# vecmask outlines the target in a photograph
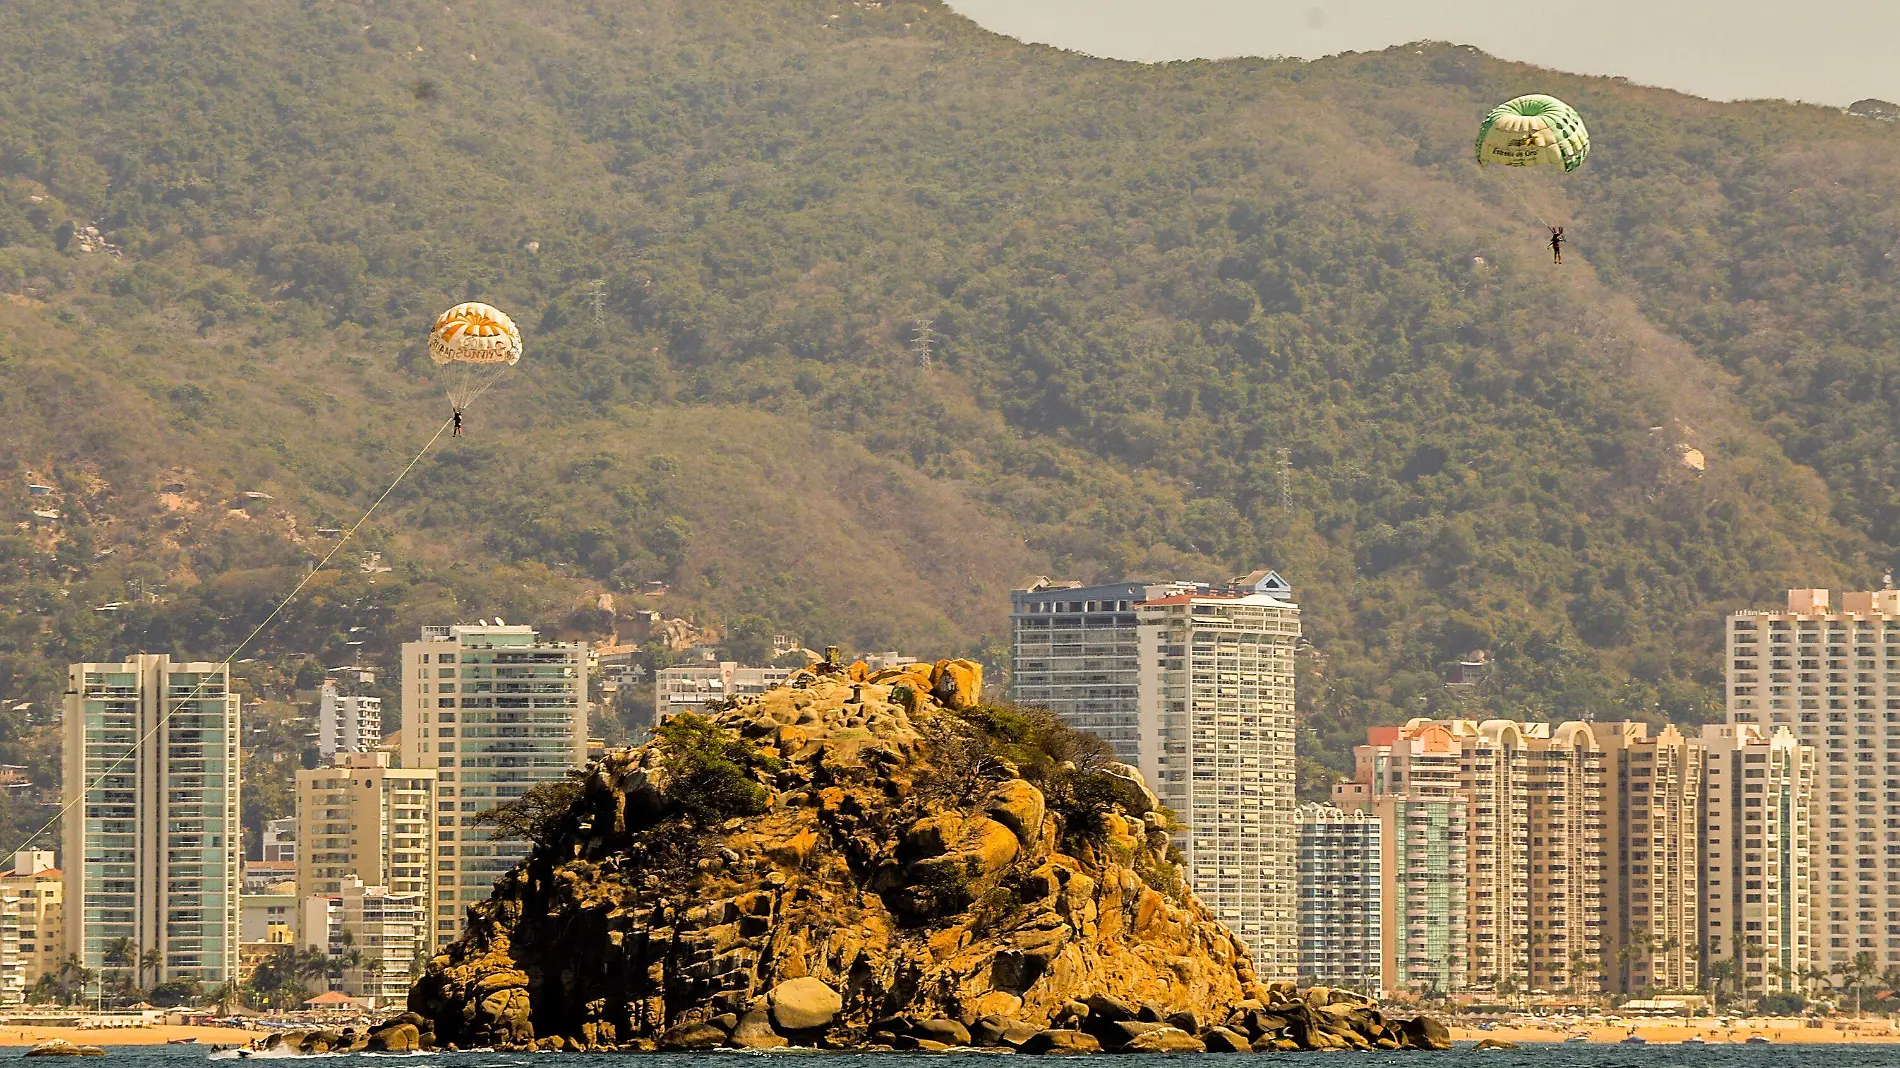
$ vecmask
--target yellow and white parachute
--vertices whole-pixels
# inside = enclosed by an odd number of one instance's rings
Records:
[[[437,318],[429,334],[429,355],[444,375],[451,404],[458,411],[463,409],[520,359],[522,352],[522,341],[519,329],[508,315],[485,302],[465,302],[448,309]]]

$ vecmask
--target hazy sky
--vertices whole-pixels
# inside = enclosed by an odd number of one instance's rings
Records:
[[[1717,99],[1786,98],[1842,106],[1869,96],[1900,102],[1900,0],[1554,0],[1542,3],[1499,0],[948,0],[953,8],[996,32],[1102,56],[1148,61],[1245,55],[1317,57],[1348,50],[1367,51],[1421,39],[1471,44],[1498,56],[1579,73],[1613,75]]]

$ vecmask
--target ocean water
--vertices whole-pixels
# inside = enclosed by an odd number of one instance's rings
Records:
[[[1900,1045],[1764,1045],[1716,1044],[1693,1046],[1652,1044],[1648,1046],[1539,1044],[1512,1051],[1476,1052],[1464,1044],[1452,1052],[1257,1054],[1252,1055],[1102,1056],[1103,1068],[1139,1068],[1146,1063],[1168,1063],[1178,1068],[1183,1060],[1242,1056],[1265,1068],[1267,1063],[1304,1068],[1433,1068],[1446,1062],[1479,1062],[1486,1068],[1752,1068],[1814,1068],[1818,1061],[1828,1068],[1900,1068]],[[409,1068],[630,1068],[630,1059],[655,1068],[729,1068],[761,1060],[786,1064],[806,1058],[822,1058],[826,1068],[916,1068],[925,1062],[965,1056],[983,1058],[1013,1055],[977,1053],[833,1054],[804,1051],[692,1054],[513,1054],[473,1051],[467,1052],[402,1055],[346,1054],[304,1058],[245,1058],[249,1061],[312,1060],[327,1068],[396,1068],[396,1062],[411,1061]],[[194,1068],[210,1059],[219,1062],[205,1068],[224,1068],[235,1059],[232,1053],[215,1054],[206,1046],[109,1046],[105,1068]],[[98,1061],[50,1061],[46,1064],[96,1065]]]

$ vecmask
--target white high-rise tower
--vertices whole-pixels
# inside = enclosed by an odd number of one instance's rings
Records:
[[[1158,796],[1186,825],[1179,838],[1195,893],[1251,947],[1261,977],[1293,979],[1298,969],[1295,851],[1294,649],[1300,634],[1299,609],[1281,576],[1262,570],[1224,586],[1179,582],[1088,587],[1045,585],[1013,593],[1012,697],[1049,708],[1073,726],[1098,734],[1113,745],[1120,760],[1137,765]]]
[[[228,665],[204,662],[173,663],[168,656],[141,654],[124,663],[84,663],[70,666],[63,739],[65,945],[89,970],[131,974],[133,967],[105,961],[112,949],[131,945],[139,955],[156,950],[163,956],[158,980],[189,979],[211,986],[234,977],[238,963],[241,830],[239,811],[239,698],[230,692]]]

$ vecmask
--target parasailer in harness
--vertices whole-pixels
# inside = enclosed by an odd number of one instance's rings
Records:
[[[1562,226],[1550,227],[1550,235],[1549,244],[1553,254],[1553,262],[1558,265],[1562,264],[1562,254],[1563,246],[1567,240]]]
[[[453,422],[452,437],[457,437],[461,436],[463,427],[463,418],[462,411],[458,408],[453,410],[452,418]]]

